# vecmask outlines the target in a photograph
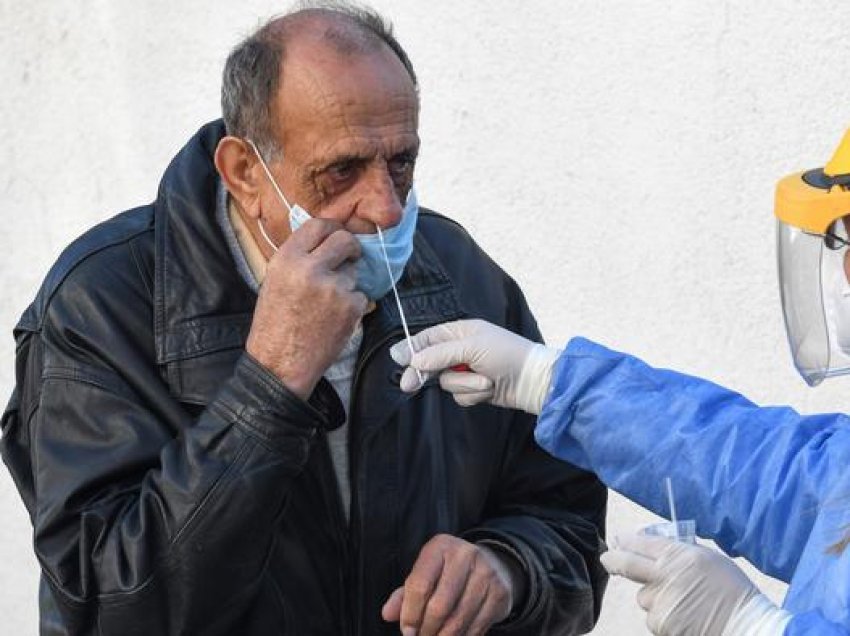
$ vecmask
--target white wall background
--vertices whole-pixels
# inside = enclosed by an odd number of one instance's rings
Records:
[[[780,315],[774,260],[772,200],[774,180],[788,172],[824,164],[850,119],[847,96],[850,59],[850,3],[782,0],[719,1],[689,0],[624,1],[380,0],[373,4],[393,19],[421,77],[423,150],[418,173],[420,200],[458,219],[524,287],[549,342],[560,343],[578,333],[644,357],[648,362],[698,374],[735,388],[761,403],[789,403],[804,411],[839,410],[848,406],[848,381],[836,380],[814,391],[806,388],[791,367]],[[0,0],[0,210],[4,229],[0,241],[0,391],[9,394],[13,380],[11,329],[61,248],[85,228],[121,210],[151,200],[166,162],[201,124],[218,116],[219,73],[228,49],[262,19],[288,6],[267,0],[233,2],[94,0],[43,2]],[[30,525],[6,470],[0,478],[0,633],[36,634],[37,566],[31,550]],[[613,580],[596,634],[644,634],[643,615],[634,602],[635,585]],[[615,497],[610,510],[609,532],[627,531],[652,520],[649,514]],[[783,586],[767,582],[773,598],[781,599]]]

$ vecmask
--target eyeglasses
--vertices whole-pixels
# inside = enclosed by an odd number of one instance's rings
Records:
[[[849,236],[843,219],[840,219],[831,225],[825,233],[818,233],[805,231],[804,233],[810,236],[820,238],[824,241],[824,245],[831,250],[838,250],[844,248],[850,247],[850,234]]]
[[[840,237],[830,232],[827,232],[822,234],[811,232],[803,232],[807,235],[823,239],[825,246],[831,250],[838,250],[843,248],[850,247],[850,239]]]

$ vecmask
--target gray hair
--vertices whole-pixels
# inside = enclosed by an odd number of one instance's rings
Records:
[[[401,62],[417,87],[417,78],[407,54],[393,35],[392,25],[373,9],[342,0],[301,2],[293,11],[271,19],[237,45],[228,56],[224,67],[221,94],[222,112],[227,134],[253,140],[268,161],[280,153],[273,132],[272,103],[280,83],[280,70],[285,52],[285,43],[293,34],[299,23],[315,18],[328,17],[327,24],[323,26],[323,38],[340,53],[347,55],[371,52],[383,45],[389,46]]]

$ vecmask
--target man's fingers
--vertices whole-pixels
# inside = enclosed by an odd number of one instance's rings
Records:
[[[617,549],[607,551],[601,555],[600,560],[603,566],[610,574],[623,576],[639,583],[646,583],[652,580],[655,570],[655,560],[626,550]]]
[[[464,595],[455,612],[447,623],[448,633],[483,634],[494,624],[504,619],[510,612],[513,599],[513,592],[509,583],[510,575],[505,571],[501,572],[505,567],[501,558],[494,551],[482,547],[475,568],[468,581]]]
[[[403,600],[400,615],[400,626],[418,628],[422,621],[426,605],[438,583],[444,566],[443,553],[436,550],[429,550],[426,544],[405,582]]]
[[[483,602],[477,611],[472,622],[464,633],[470,636],[477,636],[486,633],[492,625],[503,620],[505,616],[500,605],[499,599],[488,593],[485,593]]]
[[[388,622],[399,622],[404,593],[404,586],[397,588],[390,596],[385,603],[382,609],[382,619]]]
[[[335,270],[337,274],[342,275],[349,277],[353,280],[356,280],[356,273],[357,269],[355,261],[346,260],[340,265]]]
[[[474,621],[478,619],[483,607],[488,600],[489,577],[480,567],[471,572],[462,595],[454,610],[445,622],[444,629],[450,634],[470,634],[470,628]],[[496,621],[491,621],[488,625]]]
[[[475,561],[476,550],[473,546],[469,545],[466,551],[457,551],[445,563],[436,587],[427,602],[422,622],[419,631],[419,636],[430,636],[439,633],[456,609],[464,610],[458,606],[462,598]]]
[[[357,260],[361,254],[361,248],[354,235],[340,228],[329,235],[310,252],[314,258],[318,260],[329,270],[336,270],[347,261],[352,262]]]
[[[325,219],[311,218],[291,234],[289,238],[283,243],[287,250],[294,250],[304,253],[310,253],[326,240],[325,239],[335,232],[343,229],[342,223]]]
[[[353,291],[352,296],[354,300],[356,313],[360,316],[364,316],[369,308],[370,302],[369,298],[363,293],[359,291]]]

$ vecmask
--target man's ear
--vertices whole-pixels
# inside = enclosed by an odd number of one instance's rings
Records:
[[[253,219],[258,219],[261,213],[259,204],[260,190],[258,181],[257,158],[252,148],[242,139],[232,136],[225,136],[218,143],[214,157],[214,164],[225,186],[242,211]]]

